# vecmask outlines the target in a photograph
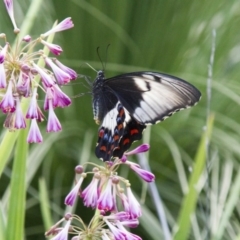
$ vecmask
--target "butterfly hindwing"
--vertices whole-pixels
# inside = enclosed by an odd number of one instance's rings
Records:
[[[101,124],[99,129],[98,140],[95,153],[98,158],[108,161],[113,157],[117,157],[121,158],[125,151],[128,150],[133,142],[141,139],[143,131],[147,124],[154,124],[165,119],[178,111],[193,106],[200,100],[201,94],[193,85],[181,79],[165,74],[154,72],[139,72],[120,75],[113,78],[105,79],[103,71],[99,71],[96,79],[93,84],[93,105],[94,119]]]
[[[98,142],[95,151],[96,155],[100,158],[105,160],[106,159],[110,160],[109,159],[113,156],[113,151],[119,144],[119,142],[124,133],[124,129],[126,125],[125,121],[126,115],[125,111],[121,103],[117,102],[115,106],[104,116],[103,120],[99,129],[98,136]],[[128,117],[129,119],[129,114]]]
[[[131,145],[134,141],[142,139],[142,132],[147,126],[140,124],[133,118],[129,114],[124,108],[120,102],[117,102],[116,106],[110,111],[105,116],[102,123],[98,133],[98,140],[97,145],[95,151],[96,156],[106,161],[111,159],[111,157],[117,157],[121,158],[124,152],[129,149]]]
[[[121,158],[123,156],[124,152],[128,150],[133,142],[141,139],[143,130],[146,128],[146,125],[143,125],[139,123],[133,118],[131,118],[129,122],[126,123],[126,127],[125,127],[123,135],[120,140],[117,147],[114,150],[112,156],[115,157]]]

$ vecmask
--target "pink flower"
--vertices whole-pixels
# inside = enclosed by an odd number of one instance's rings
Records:
[[[107,217],[110,218],[110,217],[116,220],[122,221],[129,220],[130,216],[128,212],[122,211],[121,212],[117,212],[112,214]]]
[[[3,112],[3,113],[14,112],[16,108],[15,107],[15,101],[13,97],[12,90],[12,80],[10,80],[8,84],[8,87],[6,92],[2,99],[2,101],[0,103],[0,107]]]
[[[68,205],[73,206],[73,205],[75,201],[77,196],[78,196],[79,192],[79,190],[83,181],[84,178],[81,176],[77,183],[74,187],[66,197],[65,200],[65,204]]]
[[[37,107],[37,114],[38,112],[37,119],[35,119],[39,122],[45,121],[44,120],[44,116],[40,108],[39,107],[38,105]]]
[[[114,203],[112,193],[112,180],[109,178],[105,189],[101,193],[97,203],[98,205],[98,209],[100,210],[111,211],[114,207]]]
[[[139,223],[138,219],[127,219],[123,221],[121,221],[121,224],[130,228],[136,228],[139,224]]]
[[[33,93],[29,106],[26,116],[27,119],[37,119],[38,117],[37,99],[37,88],[34,88]]]
[[[112,191],[112,196],[113,206],[112,211],[116,211],[114,212],[118,211],[117,204],[117,198],[116,200],[117,194],[117,190],[118,192],[117,187],[118,183],[115,183],[113,179],[114,177],[112,179],[112,188],[113,186]]]
[[[31,87],[31,78],[32,76],[23,72],[24,71],[20,71],[20,72],[17,84],[17,92],[21,94],[23,96],[27,98],[28,97],[31,95],[32,88]]]
[[[75,168],[75,172],[76,174],[80,174],[84,172],[84,169],[82,165],[77,165]]]
[[[82,195],[83,201],[85,206],[89,207],[96,208],[99,195],[98,186],[99,179],[98,179],[94,177],[93,178],[91,182],[83,191],[81,195]]]
[[[74,25],[70,17],[69,17],[65,19],[56,26],[52,28],[52,29],[41,35],[42,37],[46,37],[53,33],[56,33],[57,32],[66,30],[72,28]]]
[[[4,47],[2,49],[0,53],[0,64],[2,64],[5,60],[6,55],[9,44],[10,43],[6,43]]]
[[[14,127],[17,128],[15,129],[26,128],[26,124],[22,111],[21,107],[20,100],[19,98],[16,98],[16,105],[15,118],[15,122]]]
[[[130,168],[138,174],[144,181],[149,182],[153,182],[155,179],[155,175],[148,171],[141,168],[138,164],[128,161],[126,161],[126,164],[130,166]]]
[[[50,75],[46,73],[46,72],[33,62],[32,63],[32,64],[34,68],[39,74],[40,75],[43,82],[46,87],[50,87],[55,84]]]
[[[132,228],[136,228],[139,224],[139,222],[137,218],[133,219],[131,219],[129,213],[125,212],[117,212],[115,213],[111,213],[110,215],[106,216],[103,217],[106,222],[106,220],[116,223],[120,223],[122,225]]]
[[[139,146],[131,151],[127,152],[125,152],[121,159],[121,160],[124,164],[127,160],[127,156],[141,153],[148,151],[150,147],[149,144],[143,144]]]
[[[52,88],[53,90],[53,106],[56,107],[62,107],[62,108],[70,105],[71,103],[71,99],[64,93],[62,91],[58,85],[56,83],[55,86],[54,84]]]
[[[49,108],[49,99],[52,99],[53,107],[62,107],[62,108],[70,105],[71,103],[71,99],[64,93],[62,91],[57,84],[54,84],[51,88],[47,88],[46,92],[47,92],[45,97],[44,106],[44,110],[48,110]]]
[[[130,187],[127,187],[126,190],[127,190],[127,194],[129,206],[129,210],[130,218],[133,219],[140,217],[142,215],[141,210],[140,204],[139,203],[135,197],[134,196],[132,192]]]
[[[102,239],[103,240],[112,240],[110,238],[106,233],[106,231],[102,231],[102,237],[101,235]]]
[[[29,67],[26,63],[22,63],[22,65],[20,67],[22,72],[26,73],[27,75],[29,73],[31,69],[30,66]],[[37,73],[37,72],[36,71],[36,73]],[[28,77],[29,77],[29,76],[28,75]]]
[[[125,212],[129,212],[129,205],[127,197],[124,193],[120,193],[119,195],[121,199],[122,204]]]
[[[56,65],[54,64],[50,58],[46,57],[45,60],[45,61],[52,69],[59,84],[61,85],[65,84],[69,82],[71,78],[71,76],[65,72],[60,68]]]
[[[134,234],[129,232],[123,227],[122,223],[118,222],[117,225],[117,226],[121,232],[123,232],[125,235],[125,239],[128,240],[142,240],[142,238]]]
[[[68,240],[68,233],[70,225],[70,221],[67,221],[66,225],[62,229],[56,236],[51,239],[52,240]]]
[[[62,49],[60,46],[55,44],[49,43],[43,40],[41,40],[41,43],[48,47],[51,52],[56,55],[60,55],[63,50]]]
[[[21,128],[25,128],[26,126],[25,120],[20,105],[21,102],[30,103],[26,114],[26,118],[35,120],[31,122],[31,126],[27,141],[32,142],[38,142],[43,141],[37,123],[43,121],[44,117],[42,112],[38,105],[37,98],[37,91],[47,92],[44,104],[45,109],[49,110],[49,116],[47,124],[47,130],[48,132],[61,130],[61,125],[56,115],[53,110],[56,107],[65,107],[71,105],[71,100],[57,85],[57,80],[62,84],[70,81],[73,77],[74,73],[65,66],[65,71],[61,65],[61,67],[49,60],[51,67],[45,66],[41,66],[35,63],[45,56],[42,50],[39,50],[39,44],[42,45],[41,42],[47,46],[53,53],[58,55],[62,52],[62,48],[56,44],[52,44],[42,40],[41,36],[32,41],[30,34],[22,37],[16,43],[15,47],[11,46],[7,41],[7,37],[4,33],[0,33],[0,37],[3,41],[3,43],[0,47],[0,88],[1,92],[0,103],[0,110],[7,115],[3,125],[11,131]],[[7,10],[13,22],[16,32],[20,30],[16,26],[13,14],[13,0],[4,0]],[[73,26],[71,19],[69,18],[51,30],[57,32],[69,28]],[[40,76],[42,86],[39,85],[38,80]]]
[[[37,123],[37,120],[36,119],[32,119],[31,124],[28,135],[27,140],[27,142],[31,143],[35,142],[33,143],[39,143],[43,141],[43,139]]]
[[[105,220],[106,223],[114,236],[114,239],[117,240],[127,240],[126,235],[123,231],[119,229],[111,223],[109,221]]]
[[[50,99],[48,100],[49,104],[49,112],[47,126],[47,132],[54,132],[61,131],[62,129],[61,125],[55,113],[53,108],[52,99]]]
[[[6,88],[7,84],[6,83],[6,75],[5,71],[4,66],[3,64],[0,64],[0,88]]]
[[[132,155],[148,151],[150,147],[150,145],[148,144],[141,144],[141,145],[137,147],[131,151],[125,153],[124,155],[129,156],[127,155]]]
[[[44,104],[44,108],[45,112],[47,110],[49,110],[49,102],[50,98],[51,100],[55,97],[53,97],[53,88],[52,87],[48,87],[47,89],[46,87],[46,92]]]
[[[17,33],[20,31],[17,26],[15,20],[13,10],[13,1],[11,0],[4,0],[5,5],[8,12],[10,18],[14,27],[14,32]]]
[[[59,61],[58,61],[56,58],[52,60],[65,72],[70,75],[71,79],[71,80],[75,80],[77,77],[78,76],[76,72],[70,68],[64,65]]]
[[[29,42],[31,41],[31,36],[29,35],[25,35],[27,36],[23,37],[22,41]]]

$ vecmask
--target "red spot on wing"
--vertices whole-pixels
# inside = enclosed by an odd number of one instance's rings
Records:
[[[113,157],[117,157],[121,158],[123,156],[124,152],[128,150],[131,146],[133,142],[141,139],[142,137],[142,133],[146,126],[139,123],[133,118],[132,117],[130,121],[126,123],[126,125],[124,129],[124,132],[119,142],[117,147],[114,149],[113,153]]]
[[[119,112],[119,116],[122,118],[125,114],[124,109],[122,107]]]
[[[121,130],[123,128],[123,124],[118,124],[117,128],[119,129],[117,130]]]
[[[99,132],[98,136],[101,138],[103,138],[104,134],[104,130],[102,129],[100,129]]]
[[[129,144],[130,143],[130,139],[126,138],[125,140],[124,138],[123,145]]]
[[[130,135],[138,134],[139,133],[138,129],[133,129],[130,131]]]
[[[104,161],[109,161],[112,157],[116,157],[120,158],[123,156],[124,152],[128,150],[133,142],[142,138],[142,131],[147,127],[139,123],[133,118],[130,115],[130,119],[127,123],[125,120],[125,110],[120,102],[117,107],[118,114],[115,119],[109,119],[113,125],[115,129],[109,128],[112,126],[101,126],[98,133],[98,140],[97,145],[95,150],[96,156]]]
[[[101,145],[100,150],[106,152],[107,150],[106,146],[102,146]]]
[[[114,141],[118,141],[119,139],[119,135],[114,135]]]

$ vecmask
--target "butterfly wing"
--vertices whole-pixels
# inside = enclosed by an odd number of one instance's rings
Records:
[[[153,72],[138,72],[134,73],[124,74],[113,78],[105,79],[101,79],[93,91],[94,99],[93,99],[95,115],[101,123],[99,130],[99,137],[95,152],[97,157],[107,161],[113,157],[117,157],[121,158],[125,151],[131,146],[132,142],[141,139],[143,131],[147,124],[154,124],[165,119],[178,111],[193,106],[199,101],[201,94],[193,85],[181,79],[169,75]]]
[[[124,74],[114,78],[106,79],[106,83],[112,90],[122,104],[136,121],[142,124],[154,124],[165,119],[178,111],[195,105],[200,100],[201,94],[199,90],[189,83],[179,78],[165,74],[153,72],[135,72],[137,73]]]
[[[115,105],[107,112],[104,115],[98,133],[98,140],[97,145],[95,151],[95,153],[97,157],[106,161],[111,159],[113,151],[118,145],[120,139],[123,135],[125,125],[124,123],[126,116],[124,109],[120,102],[117,101]]]
[[[118,100],[116,105],[110,111],[106,113],[99,129],[98,136],[98,140],[97,145],[95,149],[95,153],[97,157],[105,161],[109,161],[113,157],[117,157],[121,158],[124,152],[129,149],[132,143],[133,142],[142,138],[142,132],[146,126],[139,123],[133,118],[129,114],[128,112]]]

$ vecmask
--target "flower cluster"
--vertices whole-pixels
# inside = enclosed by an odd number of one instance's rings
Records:
[[[44,39],[51,34],[71,28],[74,26],[71,18],[67,18],[42,35],[36,39],[32,40],[30,35],[27,35],[21,39],[17,39],[16,46],[11,46],[8,42],[5,33],[0,34],[0,40],[2,39],[4,43],[3,47],[0,44],[0,110],[7,116],[3,125],[11,131],[18,129],[26,128],[26,119],[30,119],[31,123],[29,133],[27,139],[28,142],[42,142],[42,137],[37,123],[44,121],[44,116],[38,104],[38,89],[42,89],[45,94],[45,99],[43,109],[49,111],[46,132],[55,132],[61,130],[61,125],[54,111],[55,107],[65,107],[71,105],[71,100],[67,95],[63,93],[59,86],[67,83],[77,78],[77,73],[73,70],[64,65],[55,58],[51,58],[44,54],[44,48],[49,50],[55,55],[60,55],[62,51],[61,47],[55,44],[51,43]],[[15,34],[20,32],[16,25],[13,13],[13,4],[12,0],[4,0],[6,8],[13,23]],[[22,109],[21,103],[25,98],[29,100],[29,105],[27,110]],[[38,63],[41,59],[45,61],[42,68]],[[40,84],[38,79],[40,79]]]
[[[117,158],[112,162],[106,162],[105,167],[95,165],[91,172],[84,172],[84,168],[82,166],[78,166],[74,169],[76,174],[81,176],[77,177],[75,186],[65,198],[65,204],[71,206],[75,203],[78,197],[82,198],[83,202],[86,207],[90,207],[96,210],[94,217],[88,226],[85,225],[80,217],[74,214],[69,214],[52,227],[46,234],[47,236],[51,235],[55,235],[54,240],[63,240],[67,239],[69,233],[75,235],[72,239],[76,240],[83,239],[91,235],[91,239],[97,239],[108,240],[112,239],[121,240],[140,240],[140,237],[128,231],[125,227],[132,228],[137,227],[139,223],[138,219],[141,215],[141,207],[138,201],[135,197],[131,189],[131,185],[127,179],[120,177],[117,173],[118,168],[122,165],[127,165],[145,181],[150,182],[154,181],[155,178],[153,174],[143,169],[137,164],[132,162],[127,159],[127,155],[135,154],[147,151],[150,145],[144,144],[134,150],[125,154],[121,160]],[[93,175],[92,181],[84,190],[80,190],[83,181],[89,174]],[[63,228],[59,228],[60,223],[65,220],[67,220],[67,222]],[[74,225],[75,222],[81,225],[81,227]]]

